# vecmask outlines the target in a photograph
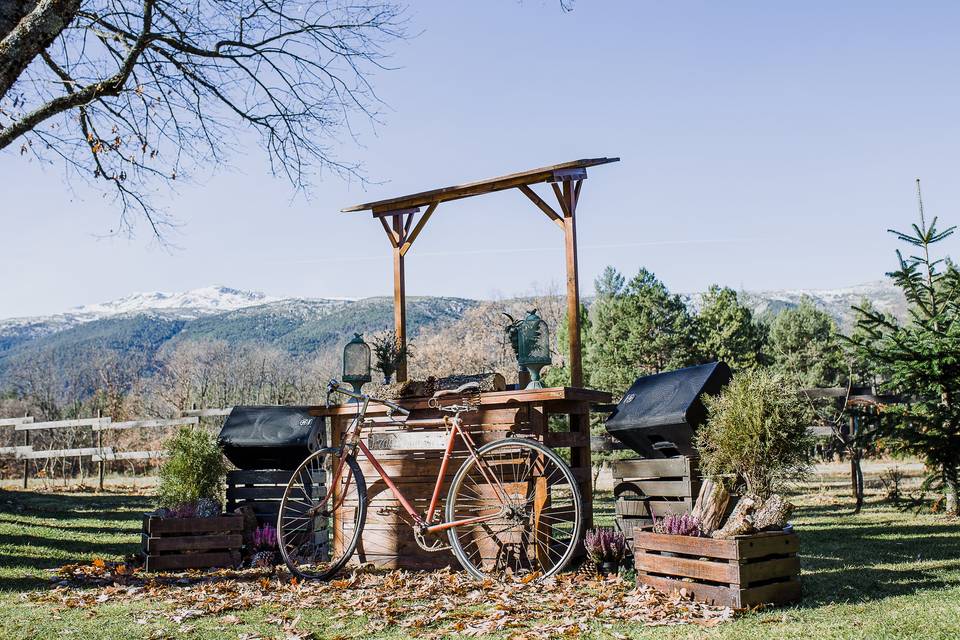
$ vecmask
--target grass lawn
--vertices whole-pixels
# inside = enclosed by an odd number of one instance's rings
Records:
[[[683,638],[960,638],[960,523],[938,515],[904,513],[873,494],[863,514],[852,515],[843,479],[822,474],[795,497],[800,509],[793,520],[801,538],[804,599],[799,606],[750,613],[711,629],[694,626],[660,627],[620,624],[607,628],[591,620],[584,637]],[[185,622],[169,619],[178,604],[148,597],[113,604],[108,597],[95,606],[71,607],[31,600],[24,592],[48,589],[49,568],[99,558],[118,560],[139,550],[140,514],[150,506],[150,498],[136,495],[77,493],[46,494],[0,489],[0,638],[292,638],[370,638],[365,618],[316,605],[301,609],[282,602],[260,601],[250,608],[191,618]],[[598,524],[612,519],[610,494],[600,494],[596,504]],[[417,636],[417,632],[389,625],[374,635],[391,638]],[[295,633],[288,623],[298,615]]]

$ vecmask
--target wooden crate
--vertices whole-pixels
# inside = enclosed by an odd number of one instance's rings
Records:
[[[592,486],[589,423],[590,403],[609,402],[609,394],[592,390],[568,388],[482,392],[479,410],[463,414],[464,426],[479,447],[512,434],[532,438],[556,448],[569,448],[571,466],[583,496],[586,529],[592,526]],[[436,423],[442,414],[428,407],[428,398],[410,398],[399,403],[413,412],[404,426],[389,423],[383,406],[371,404],[367,415],[376,423],[365,428],[363,439],[371,448],[381,464],[418,512],[422,513],[428,504],[440,468],[445,430]],[[367,519],[354,560],[357,564],[369,562],[384,568],[433,569],[458,564],[450,551],[432,553],[422,550],[414,541],[407,515],[371,465],[360,456],[360,466],[366,480],[369,500]],[[337,407],[317,408],[311,414],[328,416],[333,443],[337,443],[356,411],[355,407],[342,405]],[[447,469],[441,494],[441,507],[445,500],[449,482],[465,458],[466,452],[458,440],[453,459]],[[550,416],[565,417],[564,431],[550,431]]]
[[[276,527],[282,496],[293,472],[288,470],[235,470],[227,472],[226,510],[231,513],[239,507],[251,507],[257,517],[258,525],[270,524]],[[323,481],[317,483],[315,496],[321,496],[325,488]]]
[[[240,563],[240,553],[243,537],[243,518],[239,515],[225,515],[209,518],[161,518],[152,513],[143,515],[142,551],[145,557],[145,571],[196,569],[235,566]]]
[[[614,493],[616,500],[616,523],[629,542],[633,540],[634,530],[652,526],[654,520],[670,514],[691,512],[702,482],[696,458],[686,457],[675,458],[622,460],[613,463]]]
[[[634,538],[634,558],[638,581],[669,593],[683,589],[696,600],[713,604],[742,608],[766,604],[784,604],[798,601],[801,597],[800,564],[798,556],[799,540],[795,533],[779,532],[759,533],[727,540],[719,540],[636,531]]]

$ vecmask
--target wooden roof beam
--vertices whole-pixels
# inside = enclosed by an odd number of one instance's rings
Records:
[[[506,190],[525,185],[529,185],[547,182],[565,182],[586,179],[587,168],[619,161],[619,158],[603,158],[581,159],[471,183],[456,185],[348,207],[341,211],[348,212],[371,211],[376,215],[390,216],[401,210],[425,206],[431,203],[437,203]]]

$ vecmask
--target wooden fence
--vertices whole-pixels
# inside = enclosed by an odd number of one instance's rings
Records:
[[[233,407],[183,411],[182,417],[171,419],[158,419],[148,418],[114,422],[108,417],[83,418],[53,421],[35,422],[33,417],[0,418],[0,427],[13,427],[15,433],[22,433],[21,445],[0,447],[0,456],[12,456],[23,461],[23,487],[27,488],[30,476],[29,461],[64,458],[88,458],[98,465],[99,487],[103,488],[106,464],[115,461],[147,460],[164,457],[164,451],[157,450],[115,451],[113,447],[104,446],[103,433],[122,430],[166,428],[198,425],[201,418],[228,416]],[[90,446],[55,449],[36,449],[31,442],[31,434],[43,430],[56,430],[70,428],[90,428]]]

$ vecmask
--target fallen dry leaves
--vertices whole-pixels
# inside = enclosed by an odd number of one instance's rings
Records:
[[[203,616],[218,616],[217,624],[234,625],[242,623],[236,613],[262,606],[267,612],[263,621],[277,630],[274,636],[290,640],[306,640],[315,637],[302,615],[309,609],[324,610],[328,615],[363,626],[363,636],[390,628],[401,628],[418,637],[437,638],[453,634],[476,637],[499,632],[514,640],[579,636],[592,630],[605,629],[610,637],[623,637],[611,628],[615,623],[631,623],[649,626],[692,624],[712,626],[734,617],[732,609],[695,603],[678,594],[670,595],[618,578],[597,579],[582,573],[572,573],[536,583],[519,579],[509,582],[470,579],[465,573],[446,570],[427,572],[387,571],[363,567],[330,582],[299,582],[286,573],[261,570],[193,572],[174,574],[146,574],[125,564],[96,561],[91,564],[63,566],[54,577],[52,590],[29,594],[30,600],[74,608],[93,608],[105,602],[120,603],[145,599],[163,606],[149,615],[177,624],[182,632],[192,629],[187,623]]]

